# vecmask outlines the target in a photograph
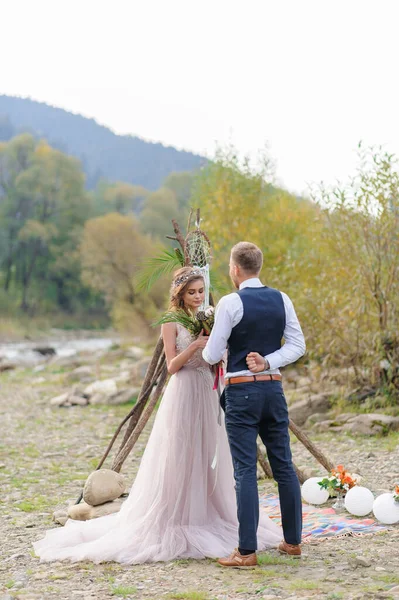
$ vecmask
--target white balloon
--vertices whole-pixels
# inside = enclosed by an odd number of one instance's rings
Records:
[[[384,493],[376,498],[373,504],[373,512],[375,516],[381,523],[386,524],[393,524],[399,522],[399,503],[394,500],[392,493]]]
[[[317,505],[325,503],[329,497],[329,492],[319,486],[318,482],[322,480],[322,477],[311,477],[304,482],[301,489],[303,499],[310,504]]]
[[[373,507],[374,497],[371,491],[367,488],[360,486],[355,486],[347,491],[344,502],[346,510],[353,515],[358,516],[364,516],[368,514],[372,511]]]

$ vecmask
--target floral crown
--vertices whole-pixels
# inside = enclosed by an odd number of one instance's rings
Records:
[[[187,281],[192,277],[194,276],[198,276],[203,277],[201,270],[197,269],[193,269],[193,270],[186,274],[181,276],[174,280],[173,284],[174,288],[179,286],[183,283]]]

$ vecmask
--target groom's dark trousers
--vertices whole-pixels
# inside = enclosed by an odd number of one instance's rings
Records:
[[[302,509],[300,485],[292,463],[292,457],[290,449],[288,425],[289,421],[286,401],[283,391],[281,381],[257,381],[245,383],[231,384],[225,388],[225,422],[233,460],[234,474],[236,485],[237,506],[239,525],[239,548],[250,550],[257,550],[257,531],[259,519],[259,503],[257,481],[257,439],[258,433],[265,445],[274,477],[278,484],[284,539],[288,544],[300,544],[302,528]]]

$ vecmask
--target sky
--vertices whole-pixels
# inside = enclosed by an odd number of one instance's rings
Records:
[[[330,184],[346,179],[355,169],[357,144],[361,140],[367,145],[378,144],[399,155],[399,37],[398,32],[399,2],[394,0],[36,0],[0,0],[0,93],[28,97],[93,118],[120,134],[131,134],[213,157],[216,147],[233,143],[240,153],[254,156],[267,145],[275,161],[278,182],[298,193],[306,192],[308,186],[321,181]]]

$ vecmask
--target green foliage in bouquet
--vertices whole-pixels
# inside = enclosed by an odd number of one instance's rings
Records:
[[[196,337],[200,334],[202,330],[208,335],[210,334],[214,323],[214,307],[209,307],[203,311],[199,311],[196,313],[188,313],[181,309],[174,311],[169,311],[164,314],[158,322],[153,325],[160,325],[172,322],[180,324],[190,332],[192,336]]]

